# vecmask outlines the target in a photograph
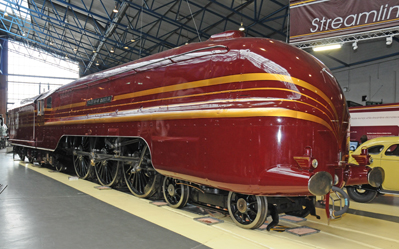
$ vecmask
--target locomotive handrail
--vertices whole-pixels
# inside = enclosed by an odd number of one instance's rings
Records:
[[[93,82],[97,81],[117,75],[120,75],[124,73],[129,71],[133,71],[136,73],[140,72],[144,72],[151,69],[153,69],[156,67],[149,67],[147,66],[155,65],[165,61],[170,61],[171,63],[175,63],[177,62],[172,59],[175,59],[179,57],[197,52],[216,48],[222,48],[226,50],[222,52],[226,52],[228,51],[228,47],[224,45],[216,45],[212,46],[196,49],[186,52],[179,54],[166,57],[161,59],[148,62],[149,63],[142,62],[142,64],[137,67],[133,67],[136,65],[141,64],[141,63],[137,63],[125,66],[125,67],[129,67],[124,70],[114,70],[114,72],[107,75],[101,78],[97,78],[87,82],[81,83],[83,84],[74,85],[63,89],[59,91],[61,92],[66,91],[83,85],[87,85]],[[148,69],[140,71],[136,70],[144,67],[148,67]],[[188,60],[204,56],[206,55],[200,55],[202,56],[188,58],[187,61]],[[158,66],[164,66],[169,64],[162,64]],[[213,50],[210,54],[215,54],[214,53]]]

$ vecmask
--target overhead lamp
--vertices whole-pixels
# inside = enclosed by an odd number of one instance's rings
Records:
[[[393,37],[391,36],[390,36],[386,38],[386,45],[391,45],[393,41]]]
[[[352,45],[353,50],[357,50],[358,49],[358,45],[356,40]]]
[[[128,49],[130,47],[126,46],[125,45],[124,49]]]
[[[6,12],[4,12],[4,16],[7,17],[8,15],[8,13]]]
[[[96,53],[96,50],[93,50],[93,53]]]
[[[95,65],[98,66],[99,66],[99,62],[97,61]]]
[[[77,47],[76,48],[75,46],[74,51],[77,51]]]
[[[68,55],[66,53],[65,58],[68,59]]]
[[[114,49],[112,47],[110,51],[112,53],[114,53]]]
[[[245,31],[245,28],[242,21],[241,24],[239,28],[239,31]]]
[[[115,8],[113,10],[114,13],[118,13],[118,10],[116,5]]]
[[[135,42],[135,39],[131,39],[131,42]]]
[[[342,45],[340,44],[332,44],[328,45],[322,46],[313,47],[313,51],[322,51],[329,50],[338,49],[342,47]]]

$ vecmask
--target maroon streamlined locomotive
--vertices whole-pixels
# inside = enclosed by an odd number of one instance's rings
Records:
[[[351,166],[346,163],[349,117],[345,99],[338,83],[325,65],[305,52],[282,42],[260,38],[244,38],[240,31],[228,31],[212,36],[208,41],[186,45],[81,78],[58,89],[27,100],[9,112],[10,141],[21,158],[50,164],[59,169],[66,166],[66,158],[72,158],[76,174],[83,179],[96,176],[100,184],[109,186],[124,181],[134,195],[140,197],[150,197],[161,188],[166,201],[173,207],[179,208],[190,202],[228,210],[234,222],[245,228],[256,228],[263,224],[268,214],[277,220],[279,212],[302,216],[315,213],[314,203],[315,195],[327,195],[333,186],[341,187],[345,184],[381,184],[383,174],[378,169],[372,170],[365,166]]]

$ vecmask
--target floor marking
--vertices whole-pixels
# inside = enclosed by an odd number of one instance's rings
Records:
[[[313,234],[321,232],[320,231],[320,230],[312,228],[305,226],[301,226],[299,227],[286,229],[285,231],[292,234],[299,236],[304,236]]]
[[[399,241],[381,236],[333,225],[328,226],[322,223],[313,221],[309,219],[307,220],[316,224],[324,226],[329,231],[325,232],[321,229],[320,233],[310,236],[300,237],[296,237],[290,234],[284,233],[242,229],[234,224],[229,217],[220,218],[225,222],[208,227],[192,220],[203,215],[183,211],[166,206],[158,207],[154,205],[149,205],[150,201],[145,199],[137,198],[130,194],[115,190],[103,191],[99,191],[94,188],[97,184],[85,180],[71,181],[68,180],[68,175],[61,173],[57,174],[49,173],[47,168],[32,167],[30,164],[21,162],[20,165],[24,166],[86,194],[134,215],[205,245],[214,248],[236,248],[240,247],[249,248],[267,248],[271,249],[290,248],[327,248],[336,249],[338,245],[344,243],[346,247],[358,248],[360,246],[372,248],[380,248],[369,244],[363,238],[375,241],[379,245],[384,248],[393,247],[390,242],[399,243]],[[351,231],[359,241],[349,238],[342,237],[348,233],[342,231]],[[349,214],[348,218],[361,217]],[[346,225],[345,220],[342,220],[341,225]],[[290,223],[294,227],[299,225],[294,223]],[[340,232],[344,235],[341,236],[335,234]],[[374,219],[377,222],[387,222]],[[181,219],[185,217],[190,219]],[[368,238],[371,234],[372,238]]]
[[[362,230],[356,230],[342,227],[330,224],[328,225],[325,223],[308,219],[307,221],[318,224],[320,225],[329,227],[346,231],[351,232],[359,233],[365,235],[379,238],[380,239],[389,240],[393,242],[395,242],[399,244],[399,240],[397,240],[387,237],[383,237],[383,236],[370,233],[361,231]],[[325,231],[321,230],[322,233],[326,233]]]
[[[160,208],[154,205],[150,205],[150,200],[135,197],[129,193],[126,193],[112,189],[107,191],[99,191],[93,188],[99,184],[79,179],[74,181],[67,180],[70,176],[63,173],[55,174],[49,173],[47,168],[34,167],[33,165],[23,162],[17,162],[21,165],[62,183],[106,203],[160,226],[210,247],[215,248],[233,248],[237,247],[250,248],[272,248],[262,243],[257,242],[250,239],[233,234],[217,227],[219,225],[209,226],[205,226],[198,222],[192,220],[200,216],[186,212],[175,212],[179,210],[165,206]],[[191,219],[181,219],[181,216],[189,217]],[[238,228],[245,231],[246,229]]]
[[[6,189],[8,185],[4,185],[0,184],[0,194]]]
[[[374,218],[376,219],[383,220],[391,222],[399,223],[399,216],[390,215],[372,212],[368,211],[349,208],[347,212],[346,213],[365,217]],[[316,205],[317,208],[324,209],[324,206],[320,205]],[[365,205],[369,205],[367,204],[362,204]]]
[[[201,217],[199,218],[194,218],[194,220],[202,223],[208,225],[212,225],[222,223],[225,221],[216,218],[210,217]]]

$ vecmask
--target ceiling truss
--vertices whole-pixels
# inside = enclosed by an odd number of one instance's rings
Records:
[[[4,11],[0,10],[0,31],[9,38],[49,52],[60,58],[77,61],[81,64],[83,74],[88,74],[182,45],[188,43],[206,40],[212,35],[226,30],[237,29],[243,23],[245,27],[247,36],[266,37],[287,41],[288,0],[226,0],[222,1],[212,0],[198,0],[194,1],[184,0],[119,0],[115,1],[99,0],[1,0],[0,6]]]

